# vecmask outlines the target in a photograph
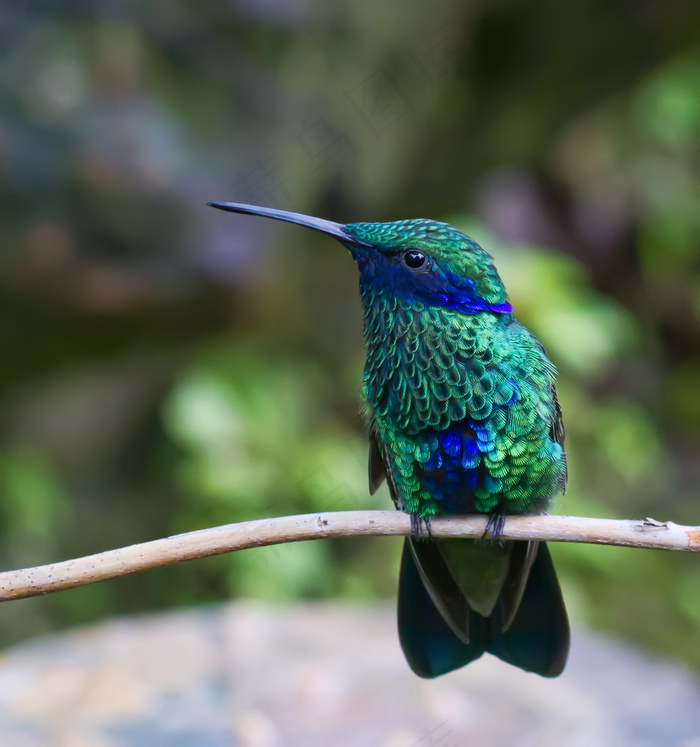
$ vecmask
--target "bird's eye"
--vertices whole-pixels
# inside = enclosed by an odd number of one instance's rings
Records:
[[[402,256],[402,260],[406,267],[413,270],[419,269],[424,266],[427,259],[426,253],[416,249],[407,249]]]

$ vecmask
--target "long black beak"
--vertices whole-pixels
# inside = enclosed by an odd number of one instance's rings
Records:
[[[342,224],[293,212],[239,203],[221,202],[209,202],[208,205],[215,208],[236,213],[255,215],[300,225],[326,234],[334,237],[346,245],[370,247],[370,245],[356,239],[346,233]]]

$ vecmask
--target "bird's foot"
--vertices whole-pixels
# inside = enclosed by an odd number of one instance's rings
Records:
[[[410,514],[411,526],[411,533],[413,537],[421,540],[430,539],[432,535],[431,532],[430,518],[423,519],[416,514]],[[425,532],[423,529],[423,524],[425,524]]]
[[[505,526],[506,518],[506,514],[499,509],[496,509],[490,514],[489,519],[481,539],[486,539],[490,533],[490,539],[497,540],[501,540]]]

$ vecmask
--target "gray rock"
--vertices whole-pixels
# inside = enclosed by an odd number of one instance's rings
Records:
[[[553,681],[527,674],[488,656],[460,671],[432,681],[419,680],[409,671],[398,646],[393,609],[385,605],[368,606],[331,604],[276,605],[242,602],[229,605],[114,620],[92,627],[30,641],[5,652],[0,659],[0,743],[5,747],[53,746],[68,747],[276,747],[280,746],[327,747],[464,747],[468,745],[524,747],[635,747],[658,746],[700,747],[700,683],[679,666],[653,658],[611,638],[575,629],[571,659],[563,675]]]

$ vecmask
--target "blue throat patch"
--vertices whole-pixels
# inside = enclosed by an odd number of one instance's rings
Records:
[[[445,308],[452,309],[468,314],[473,314],[485,311],[489,311],[497,313],[513,313],[512,305],[508,302],[504,302],[496,304],[491,304],[480,298],[468,292],[460,291],[457,293],[439,293],[439,305]],[[431,300],[435,297],[431,296]]]

